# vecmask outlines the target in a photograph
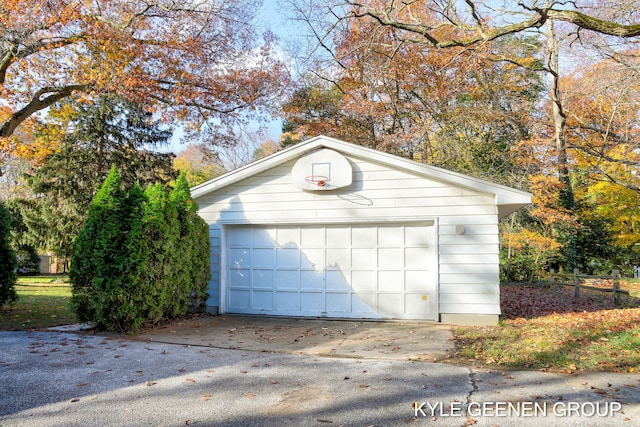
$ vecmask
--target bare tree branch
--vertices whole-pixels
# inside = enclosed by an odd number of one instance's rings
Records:
[[[83,91],[87,89],[89,85],[70,85],[61,87],[48,87],[40,89],[35,93],[30,102],[21,109],[12,114],[10,118],[5,121],[0,128],[0,138],[4,137],[8,137],[12,135],[15,129],[31,115],[48,107],[60,100],[71,95],[74,91]]]

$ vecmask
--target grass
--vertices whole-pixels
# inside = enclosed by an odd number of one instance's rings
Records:
[[[571,289],[552,289],[540,287],[524,291],[508,290],[506,298],[519,300],[527,316],[519,317],[516,309],[512,308],[507,319],[492,327],[462,327],[455,330],[456,352],[453,362],[516,369],[536,369],[568,373],[579,371],[604,371],[635,372],[640,370],[640,310],[637,300],[629,299],[623,307],[614,307],[611,296],[603,299],[601,295],[586,292],[579,298],[574,298]],[[532,314],[531,306],[542,306],[538,315]],[[552,301],[559,301],[557,305],[551,305],[546,311],[544,305]],[[528,306],[522,301],[534,301]],[[534,295],[540,293],[539,299]]]
[[[18,300],[15,304],[4,307],[0,312],[0,330],[29,330],[45,328],[61,325],[78,323],[70,305],[71,287],[66,276],[20,276],[16,288]]]

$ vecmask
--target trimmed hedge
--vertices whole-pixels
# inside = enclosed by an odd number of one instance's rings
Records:
[[[202,310],[206,304],[208,281],[210,276],[208,226],[196,213],[197,207],[190,197],[189,189],[182,174],[170,195],[160,184],[149,186],[144,193],[138,184],[128,193],[122,191],[118,171],[113,167],[102,187],[93,200],[86,222],[77,240],[70,273],[73,305],[80,320],[93,322],[101,329],[123,332],[130,332],[155,323],[164,318],[176,318],[196,309]]]

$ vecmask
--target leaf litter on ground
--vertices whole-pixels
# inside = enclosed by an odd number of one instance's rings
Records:
[[[601,292],[581,289],[580,297],[575,297],[573,287],[563,287],[507,285],[501,287],[502,320],[498,325],[489,327],[471,327],[459,328],[455,331],[456,345],[456,354],[452,361],[464,363],[480,363],[486,365],[522,369],[537,369],[569,373],[588,370],[636,372],[640,367],[640,301],[636,298],[624,296],[621,305],[616,306],[611,292]],[[611,288],[611,284],[605,283],[601,286]]]

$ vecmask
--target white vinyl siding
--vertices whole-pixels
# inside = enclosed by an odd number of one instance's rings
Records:
[[[494,195],[444,183],[351,156],[345,155],[352,165],[354,182],[347,188],[332,191],[308,192],[292,187],[290,175],[294,160],[277,166],[205,195],[199,198],[200,214],[211,226],[212,236],[218,236],[223,225],[228,224],[287,225],[356,223],[365,224],[399,223],[417,221],[437,221],[438,251],[437,255],[439,313],[466,313],[499,314],[498,213]],[[220,291],[221,274],[219,267],[212,274],[209,305],[221,306],[216,296]],[[218,256],[222,249],[218,237],[211,237],[217,246],[212,248],[212,260],[220,264]],[[457,234],[456,226],[464,226],[464,234]]]

